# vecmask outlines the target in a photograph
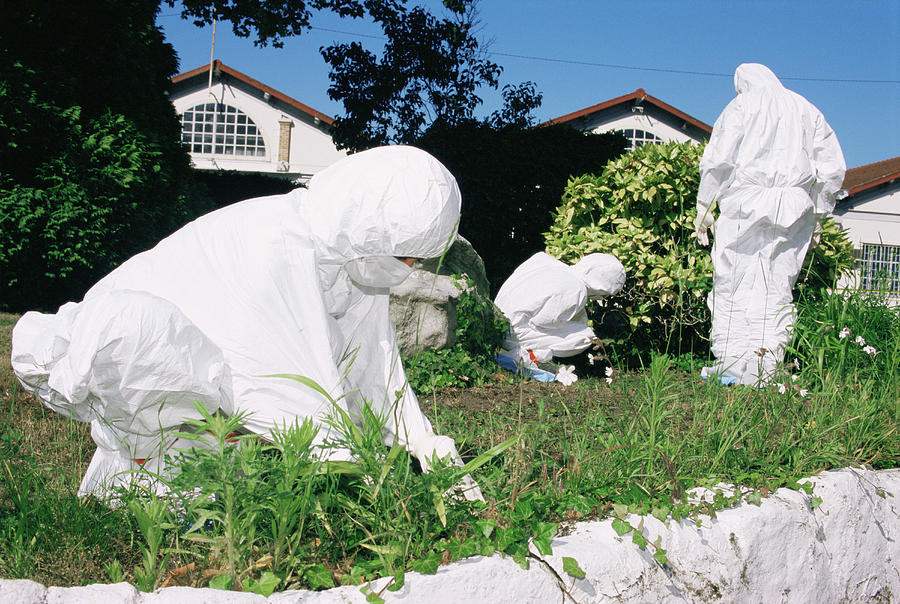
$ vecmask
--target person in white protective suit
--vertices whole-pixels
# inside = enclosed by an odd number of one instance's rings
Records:
[[[56,315],[25,313],[13,330],[13,368],[24,385],[52,409],[91,423],[98,450],[79,492],[103,494],[101,486],[116,482],[116,474],[173,446],[172,439],[161,435],[198,415],[192,401],[199,400],[209,411],[250,412],[245,428],[266,438],[272,431],[309,418],[320,428],[315,442],[324,457],[345,460],[347,453],[328,446],[333,430],[324,420],[337,404],[357,419],[364,401],[385,418],[383,442],[405,446],[427,471],[435,455],[461,465],[453,439],[435,434],[406,380],[389,316],[389,288],[402,282],[411,272],[413,259],[437,257],[445,251],[456,234],[461,198],[455,178],[433,156],[411,146],[382,147],[352,155],[313,176],[307,189],[240,202],[198,218],[150,249],[129,259],[90,289],[81,303],[64,305]],[[301,382],[272,375],[299,375],[316,382],[332,400]],[[467,499],[481,499],[477,485],[467,476],[461,486]]]
[[[504,351],[497,360],[505,366],[511,362],[526,369],[535,369],[537,364],[551,361],[553,357],[571,357],[583,352],[597,339],[588,323],[587,302],[616,294],[624,285],[626,274],[622,263],[612,255],[596,253],[587,255],[573,265],[569,265],[540,251],[517,267],[500,288],[494,302],[511,323],[503,344]]]
[[[701,180],[697,200],[696,237],[702,245],[708,244],[707,230],[714,224],[714,241],[711,253],[714,272],[714,285],[707,302],[712,312],[711,349],[718,363],[703,373],[749,385],[765,385],[783,356],[795,318],[791,292],[811,243],[817,243],[823,218],[832,211],[845,174],[845,162],[837,137],[819,110],[803,97],[783,87],[775,75],[764,65],[748,63],[738,66],[734,78],[737,95],[718,117],[700,163]],[[713,221],[713,211],[718,205],[719,217]]]

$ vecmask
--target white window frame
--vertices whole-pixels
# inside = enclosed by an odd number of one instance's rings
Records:
[[[266,159],[267,146],[261,129],[245,112],[235,106],[222,103],[207,102],[195,105],[187,109],[179,115],[182,126],[182,142],[191,154],[214,157],[224,157],[232,159]]]
[[[664,142],[661,138],[649,131],[633,128],[624,129],[624,134],[629,140],[630,145],[627,151],[633,151],[638,147],[649,143],[656,144]]]
[[[862,243],[858,252],[857,261],[857,267],[860,273],[860,288],[865,291],[881,291],[881,285],[885,286],[884,291],[891,293],[900,293],[900,245],[890,245],[871,243]]]

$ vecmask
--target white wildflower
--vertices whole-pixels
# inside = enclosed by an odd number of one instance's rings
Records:
[[[613,381],[612,377],[606,377],[605,380],[608,385],[612,385]]]
[[[594,356],[592,353],[588,353],[587,357],[590,365],[594,365],[595,361],[598,357]]]
[[[838,334],[840,339],[844,339],[850,336],[851,335],[851,331],[849,328],[845,327]]]
[[[794,359],[794,366],[798,371],[800,368],[800,363],[799,359],[795,358]]]
[[[866,342],[864,338],[861,336],[857,336],[855,339],[855,343],[856,343],[861,346],[866,346]]]
[[[780,394],[785,394],[786,392],[786,387],[784,383],[778,385],[778,390]]]
[[[796,382],[799,378],[799,376],[795,374],[793,375],[791,375],[791,377],[792,381]]]
[[[873,346],[869,345],[868,345],[863,348],[864,352],[870,355],[874,355],[878,352],[877,351]]]
[[[574,365],[567,366],[561,365],[556,376],[556,380],[565,386],[571,386],[578,378],[574,371]]]
[[[605,370],[605,374],[607,378],[611,378],[613,374],[614,371],[612,367],[607,367]]]
[[[808,389],[801,389],[799,392],[801,397],[805,398],[806,397],[808,393]]]

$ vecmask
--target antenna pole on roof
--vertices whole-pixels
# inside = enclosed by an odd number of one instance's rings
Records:
[[[215,34],[216,30],[216,19],[213,20],[212,29],[211,51],[210,56],[209,76],[208,85],[208,94],[212,95],[211,90],[213,73],[214,61]]]

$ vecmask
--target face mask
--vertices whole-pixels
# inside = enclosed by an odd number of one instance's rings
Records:
[[[410,275],[413,269],[393,256],[372,256],[348,261],[343,265],[350,278],[356,285],[377,288],[389,288],[400,284]]]

